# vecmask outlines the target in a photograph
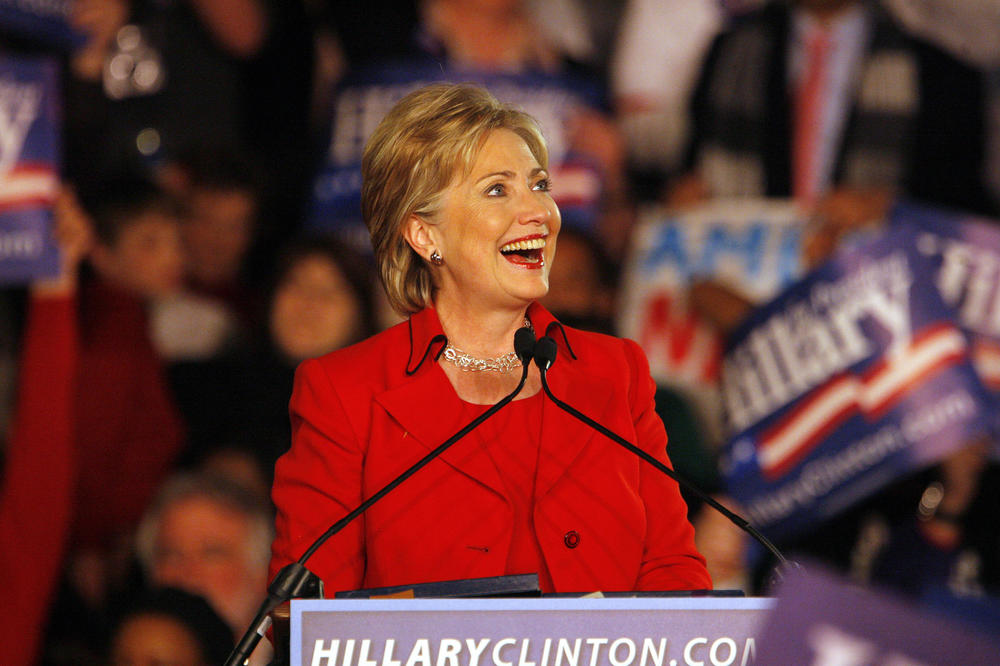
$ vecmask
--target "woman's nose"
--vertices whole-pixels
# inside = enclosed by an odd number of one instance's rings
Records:
[[[549,222],[553,214],[552,208],[555,207],[550,198],[539,196],[540,193],[533,191],[528,191],[521,199],[521,207],[518,218],[520,223],[525,224],[543,224]]]

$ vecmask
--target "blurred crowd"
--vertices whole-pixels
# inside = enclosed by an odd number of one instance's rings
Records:
[[[650,205],[680,209],[724,196],[793,198],[811,218],[804,260],[817,265],[851,232],[881,221],[898,196],[1000,219],[1000,1],[986,0],[365,0],[73,0],[70,20],[84,39],[73,49],[57,49],[0,25],[0,48],[5,55],[56,57],[61,63],[62,169],[53,227],[62,254],[59,275],[0,291],[0,570],[15,589],[0,643],[2,663],[133,664],[163,643],[178,651],[177,663],[213,663],[245,631],[264,596],[271,535],[270,474],[290,440],[287,405],[296,364],[362,339],[399,320],[386,304],[365,247],[315,211],[314,186],[338,129],[330,124],[353,76],[373,70],[398,83],[409,71],[399,63],[431,63],[442,71],[542,76],[598,92],[559,111],[560,127],[542,127],[560,138],[553,187],[566,216],[545,305],[569,325],[615,334],[620,279],[639,212]],[[884,583],[912,593],[937,582],[964,593],[1000,594],[1000,494],[987,443],[979,443],[835,518],[787,547],[825,560],[862,582]],[[715,461],[722,443],[682,391],[665,385],[656,396],[676,468],[728,503]],[[768,564],[732,526],[691,498],[691,515],[717,587],[765,592]],[[725,336],[753,309],[753,302],[733,287],[705,282],[692,287],[691,303]],[[821,52],[828,84],[818,98],[808,98]]]

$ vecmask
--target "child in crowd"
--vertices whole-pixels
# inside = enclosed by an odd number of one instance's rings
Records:
[[[93,242],[87,255],[89,265],[77,287],[74,275],[62,290],[31,294],[28,315],[42,318],[26,332],[29,337],[38,330],[74,350],[73,375],[67,380],[69,405],[29,405],[25,407],[67,414],[73,439],[75,484],[66,563],[68,594],[61,595],[53,621],[58,635],[61,618],[69,628],[79,624],[73,617],[99,618],[111,591],[122,584],[128,570],[131,535],[153,493],[171,469],[183,441],[183,424],[167,388],[160,361],[151,344],[146,307],[151,300],[179,290],[183,274],[180,210],[171,198],[147,181],[126,180],[107,184],[81,198],[93,230]],[[39,418],[37,414],[17,413],[19,419]],[[74,316],[56,316],[68,308]]]
[[[181,214],[174,201],[148,182],[129,181],[112,184],[96,193],[100,201],[91,207],[97,237],[89,258],[94,278],[83,285],[79,295],[81,350],[77,379],[76,432],[80,447],[80,477],[76,527],[77,545],[87,550],[105,551],[133,530],[147,502],[168,471],[182,441],[181,421],[166,388],[160,360],[151,345],[146,307],[151,299],[175,293],[181,286],[184,259],[180,234]]]
[[[35,283],[30,291],[12,439],[7,463],[0,534],[10,533],[11,552],[28,555],[15,561],[31,563],[28,571],[7,567],[12,578],[30,581],[21,613],[25,622],[15,643],[35,646],[58,571],[64,560],[71,594],[62,598],[62,608],[103,609],[109,588],[124,574],[132,532],[152,494],[170,468],[182,441],[182,424],[166,390],[159,361],[150,344],[145,308],[148,300],[180,288],[182,262],[179,213],[172,200],[148,183],[130,181],[110,184],[91,194],[90,216],[68,189],[58,199],[54,210],[56,235],[63,257],[60,275]],[[80,624],[79,615],[67,609],[68,624]],[[89,259],[89,270],[80,276],[79,265]]]

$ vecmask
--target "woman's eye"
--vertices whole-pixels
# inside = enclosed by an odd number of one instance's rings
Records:
[[[505,189],[503,183],[498,183],[489,187],[486,193],[489,196],[499,196],[505,194]]]
[[[551,190],[551,181],[547,178],[543,178],[536,182],[533,188],[534,190],[547,192]]]

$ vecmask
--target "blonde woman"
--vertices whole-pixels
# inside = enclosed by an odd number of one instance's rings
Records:
[[[279,510],[271,573],[298,557],[330,525],[517,386],[522,368],[513,351],[514,332],[528,323],[539,336],[551,331],[560,340],[560,359],[547,376],[553,393],[665,461],[666,433],[653,408],[653,385],[646,360],[636,343],[563,327],[536,301],[546,294],[561,216],[551,197],[545,141],[532,117],[497,102],[488,92],[475,86],[435,85],[411,93],[388,113],[370,139],[364,154],[362,206],[383,284],[392,304],[408,320],[359,344],[304,363],[298,370],[291,403],[293,434],[291,450],[278,461],[273,496]],[[712,586],[675,483],[545,400],[536,367],[518,398],[413,476],[319,549],[308,566],[325,581],[327,591],[537,572],[543,592],[704,589]]]

